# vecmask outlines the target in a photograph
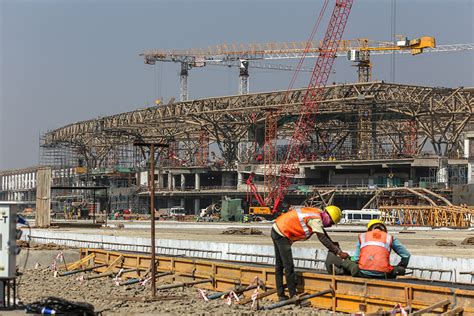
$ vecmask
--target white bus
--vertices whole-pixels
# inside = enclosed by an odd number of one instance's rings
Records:
[[[373,219],[379,219],[381,214],[381,212],[376,209],[363,209],[361,210],[343,210],[342,215],[342,217],[340,223],[366,223]]]

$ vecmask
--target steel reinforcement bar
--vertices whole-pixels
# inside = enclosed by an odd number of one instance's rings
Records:
[[[449,303],[437,308],[433,312],[463,311],[463,315],[474,315],[474,287],[470,285],[454,283],[444,283],[440,284],[424,282],[408,278],[396,281],[355,278],[344,276],[332,276],[312,271],[307,270],[298,272],[300,290],[309,294],[333,288],[335,295],[327,294],[310,299],[313,306],[337,312],[353,313],[357,312],[374,313],[381,310],[390,311],[398,304],[416,310],[430,308],[449,299]],[[185,258],[158,256],[156,259],[158,272],[174,272],[176,282],[185,282],[212,279],[212,282],[199,284],[199,287],[217,291],[225,291],[237,285],[248,285],[254,282],[256,276],[270,288],[275,287],[274,268],[266,265],[236,263],[211,260],[189,259]],[[123,255],[123,260],[120,268],[129,269],[134,268],[144,271],[149,269],[151,260],[149,254],[124,253],[94,249],[81,249],[81,258],[94,253],[94,265],[110,264]],[[104,266],[95,270],[100,273],[108,268]]]

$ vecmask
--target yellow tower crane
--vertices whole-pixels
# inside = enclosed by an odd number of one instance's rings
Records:
[[[347,56],[349,60],[357,63],[359,82],[368,82],[372,80],[372,64],[370,60],[371,52],[378,52],[379,54],[383,52],[391,54],[396,51],[402,51],[409,52],[413,55],[417,55],[423,53],[423,50],[429,48],[436,48],[435,37],[424,36],[419,38],[409,40],[407,37],[398,40],[394,45],[389,43],[375,46],[370,46],[371,42],[367,39],[361,39],[357,40],[360,46],[359,48],[350,48],[347,52]]]

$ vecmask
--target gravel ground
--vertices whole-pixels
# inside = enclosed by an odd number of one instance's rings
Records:
[[[41,267],[37,269],[27,269],[20,280],[19,297],[26,304],[36,301],[43,297],[53,296],[62,298],[70,301],[85,302],[93,305],[96,311],[103,311],[103,315],[122,315],[165,314],[225,314],[248,315],[256,314],[267,315],[285,314],[290,315],[315,315],[328,314],[324,311],[319,311],[311,307],[288,306],[269,312],[252,310],[250,304],[243,306],[233,304],[229,306],[224,300],[220,299],[205,302],[199,294],[197,288],[173,289],[159,292],[156,301],[149,301],[150,285],[144,286],[139,284],[127,286],[115,286],[111,278],[96,279],[83,281],[78,280],[80,274],[63,277],[54,277],[52,272],[49,268]],[[271,304],[271,301],[263,301],[263,305]],[[43,256],[50,256],[50,252],[45,252]],[[41,255],[41,251],[37,251],[36,255]]]

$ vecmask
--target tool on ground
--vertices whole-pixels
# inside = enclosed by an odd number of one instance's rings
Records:
[[[302,301],[327,294],[331,294],[334,295],[334,291],[331,287],[331,289],[329,289],[312,294],[306,295],[298,295],[286,300],[276,303],[263,307],[264,310],[270,310],[284,306],[292,304],[296,304]]]

